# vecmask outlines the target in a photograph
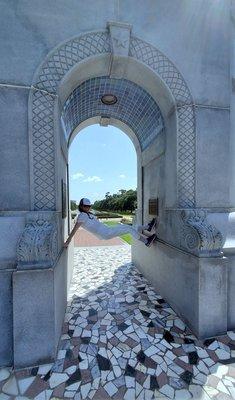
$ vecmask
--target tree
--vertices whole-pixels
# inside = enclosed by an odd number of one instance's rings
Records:
[[[133,190],[131,189],[127,191],[128,190],[120,189],[117,194],[110,195],[110,191],[105,194],[105,199],[99,201],[95,201],[94,204],[94,209],[102,211],[129,211],[133,212],[137,207],[137,190]]]
[[[73,211],[77,210],[78,206],[77,208],[77,204],[75,200],[70,200],[70,209]]]

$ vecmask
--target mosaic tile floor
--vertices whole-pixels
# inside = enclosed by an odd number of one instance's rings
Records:
[[[0,400],[21,399],[45,400],[49,399],[102,400],[108,399],[121,400],[176,399],[183,400],[192,398],[206,400],[213,399],[222,400],[235,399],[235,333],[230,331],[226,336],[202,341],[196,339],[161,296],[157,294],[151,286],[136,269],[130,261],[130,246],[115,246],[111,247],[76,248],[75,253],[75,267],[61,339],[55,363],[14,372],[8,368],[0,368]]]

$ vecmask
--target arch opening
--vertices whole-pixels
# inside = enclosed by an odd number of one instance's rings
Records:
[[[88,197],[91,201],[93,205],[95,201],[105,200],[107,192],[117,200],[117,195],[122,190],[127,191],[131,190],[136,192],[137,184],[137,154],[134,146],[132,142],[126,134],[118,128],[111,126],[107,127],[103,127],[97,124],[91,124],[79,132],[74,139],[69,148],[68,160],[69,168],[69,184],[70,200],[75,200],[77,203],[83,197]],[[110,202],[104,206],[110,211],[115,212],[127,211],[126,206],[119,201]],[[128,210],[133,212],[134,208]]]

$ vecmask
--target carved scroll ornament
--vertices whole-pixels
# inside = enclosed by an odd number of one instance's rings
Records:
[[[21,237],[18,243],[17,252],[18,268],[22,269],[29,268],[45,268],[52,267],[56,259],[58,253],[57,240],[57,228],[56,221],[53,219],[46,220],[44,216],[37,213],[33,217],[29,217],[26,221],[25,227]]]
[[[221,232],[217,228],[207,222],[206,218],[207,214],[205,210],[185,210],[181,212],[181,217],[183,222],[181,236],[181,246],[192,252],[202,256],[221,256],[221,251],[223,239]]]

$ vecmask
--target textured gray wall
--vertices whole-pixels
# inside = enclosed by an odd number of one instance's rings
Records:
[[[0,161],[0,187],[4,190],[1,190],[0,203],[0,210],[30,210],[29,185],[29,179],[28,130],[27,131],[28,123],[28,89],[21,89],[5,87],[0,87],[0,134],[1,138]],[[9,53],[6,57],[10,59]]]
[[[24,0],[18,1],[0,0],[1,16],[0,35],[2,39],[0,43],[0,53],[2,57],[0,68],[1,82],[26,85],[30,85],[35,70],[51,49],[62,41],[86,31],[104,29],[108,20],[116,20],[133,24],[133,33],[154,45],[175,63],[189,84],[196,102],[227,106],[229,102],[229,85],[227,77],[229,66],[229,16],[230,2],[226,0],[214,2],[214,0],[120,0],[85,0],[72,0],[68,2],[63,0]]]

